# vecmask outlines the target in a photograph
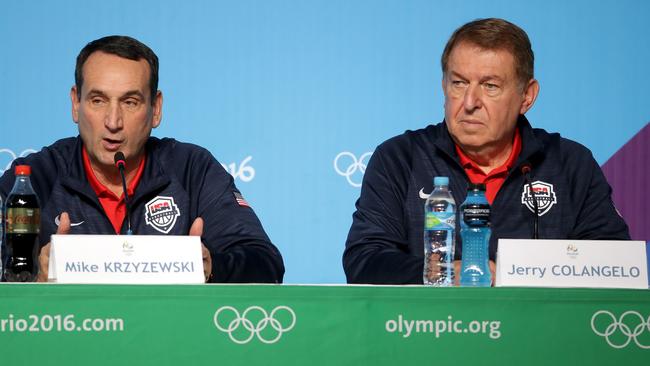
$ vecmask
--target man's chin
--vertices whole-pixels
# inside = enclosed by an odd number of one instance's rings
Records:
[[[96,169],[98,168],[103,170],[112,168],[114,165],[114,153],[105,150],[97,153],[94,157],[93,154],[89,154],[89,159],[92,166]]]
[[[478,147],[486,143],[486,139],[482,131],[474,130],[467,130],[463,129],[459,131],[449,131],[453,139],[458,145],[470,147]]]
[[[456,140],[457,145],[464,150],[475,150],[480,148],[486,145],[485,139],[478,135],[472,135],[468,136],[464,136]]]

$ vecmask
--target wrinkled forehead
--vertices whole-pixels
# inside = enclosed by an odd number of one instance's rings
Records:
[[[512,78],[516,75],[515,58],[511,51],[505,48],[486,48],[474,43],[466,42],[461,42],[454,47],[450,52],[445,76],[455,74],[468,75],[496,75],[502,78]]]
[[[149,87],[150,69],[149,65],[145,59],[133,60],[116,55],[98,51],[91,54],[83,65],[82,69],[82,73],[84,81],[82,87],[83,90],[97,89],[109,91],[132,90],[139,90],[145,95],[149,94]]]

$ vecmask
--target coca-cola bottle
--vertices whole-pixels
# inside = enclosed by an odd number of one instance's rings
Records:
[[[35,282],[38,272],[37,256],[39,248],[38,238],[40,229],[40,207],[38,198],[35,193],[30,181],[31,169],[28,165],[16,165],[15,170],[16,179],[12,190],[6,199],[5,238],[5,246],[8,260],[5,269],[5,280],[9,282]]]
[[[3,197],[1,193],[0,196],[0,277],[2,277],[4,261],[4,257],[2,254],[3,248],[4,248],[3,244],[4,238],[4,227],[3,212],[4,214]]]

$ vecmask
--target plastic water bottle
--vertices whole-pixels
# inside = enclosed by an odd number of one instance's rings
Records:
[[[488,250],[491,233],[490,224],[490,206],[485,196],[485,185],[481,184],[470,184],[468,188],[467,198],[460,208],[461,217],[462,263],[460,278],[461,286],[487,287],[491,286],[491,273],[489,269],[489,254]]]
[[[425,202],[424,245],[424,262],[423,281],[424,285],[441,286],[452,286],[454,282],[454,270],[453,265],[455,234],[455,224],[456,204],[448,188],[449,182],[449,177],[434,177],[434,190]]]

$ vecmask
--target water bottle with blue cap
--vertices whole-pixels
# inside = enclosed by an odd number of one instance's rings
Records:
[[[453,264],[455,237],[456,204],[449,190],[449,177],[434,177],[434,189],[425,202],[424,213],[424,260],[423,281],[424,285],[439,286],[452,286],[454,282],[454,271]]]
[[[460,286],[483,287],[487,287],[491,286],[491,273],[489,267],[489,254],[488,252],[491,233],[490,224],[490,217],[491,209],[485,195],[485,184],[470,184],[468,188],[467,198],[460,208],[461,218],[462,263],[460,278]]]

